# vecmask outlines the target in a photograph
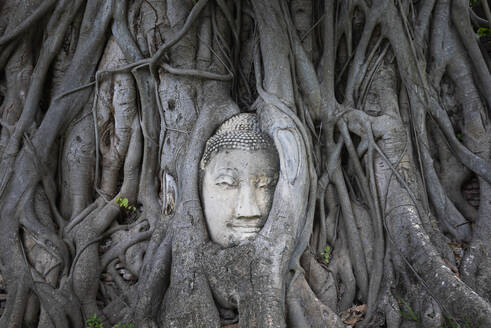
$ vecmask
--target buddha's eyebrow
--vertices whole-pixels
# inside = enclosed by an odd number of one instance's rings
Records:
[[[263,172],[255,174],[256,177],[259,178],[273,178],[273,179],[278,177],[278,173],[274,171],[269,171],[271,172]]]
[[[263,174],[255,176],[257,182],[268,182],[266,183],[274,182],[278,179],[278,175],[275,173],[265,173],[267,174]]]
[[[232,168],[224,167],[226,168],[221,168],[217,169],[217,173],[220,174],[222,173],[236,175],[238,174],[238,170],[236,168]]]

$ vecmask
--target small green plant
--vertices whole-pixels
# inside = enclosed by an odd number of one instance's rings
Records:
[[[331,246],[327,245],[326,245],[323,252],[321,254],[323,255],[324,261],[327,263],[325,264],[329,264],[330,260],[331,252],[332,251]]]
[[[86,328],[104,328],[103,324],[102,323],[102,319],[97,317],[97,316],[95,313],[91,318],[87,319],[87,324]]]
[[[416,322],[420,323],[420,319],[418,316],[411,307],[405,300],[400,297],[398,297],[399,302],[403,305],[403,309],[400,310],[401,316],[402,316],[407,319]]]
[[[470,0],[469,2],[469,6],[472,8],[476,6],[479,2],[481,0]]]
[[[127,198],[124,198],[117,196],[115,200],[116,204],[117,204],[121,207],[131,211],[136,211],[136,207],[134,206],[129,205],[128,200]]]
[[[487,36],[491,35],[491,29],[486,27],[479,27],[477,31],[478,36],[482,37],[483,36]]]
[[[104,328],[104,326],[100,317],[99,319],[95,313],[91,318],[87,319],[86,326],[85,328]],[[134,325],[132,324],[122,324],[120,322],[113,326],[113,328],[134,328]]]

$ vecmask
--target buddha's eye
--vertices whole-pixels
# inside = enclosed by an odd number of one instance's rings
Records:
[[[215,180],[215,184],[218,186],[225,187],[233,188],[231,187],[236,187],[238,184],[236,180],[232,177],[228,176],[220,176]]]
[[[272,177],[262,177],[258,179],[256,184],[257,188],[262,189],[267,189],[273,186],[275,182],[275,179]]]
[[[267,183],[258,183],[257,186],[257,188],[261,189],[265,189],[269,187],[271,185]]]

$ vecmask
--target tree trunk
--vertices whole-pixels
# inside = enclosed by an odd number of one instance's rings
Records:
[[[417,1],[253,0],[95,0],[25,1],[5,0],[0,5],[0,327],[55,328],[130,325],[137,327],[364,327],[491,327],[491,154],[489,38],[475,36],[490,30],[488,1],[440,0]],[[258,234],[226,248],[210,238],[202,196],[202,158],[208,141],[229,117],[246,112],[256,114],[259,132],[270,137],[279,156],[279,171],[271,207]]]

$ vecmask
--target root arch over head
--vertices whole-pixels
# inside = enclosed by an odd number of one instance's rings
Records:
[[[475,33],[490,9],[484,4],[471,8],[465,0],[387,1],[248,0],[228,2],[222,0],[108,1],[99,0],[21,1],[7,0],[0,8],[0,276],[0,327],[83,327],[89,318],[110,325],[129,322],[138,327],[218,327],[234,323],[241,327],[341,327],[345,325],[401,327],[413,324],[436,328],[449,323],[491,326],[491,241],[490,92],[489,57]],[[260,130],[272,139],[278,152],[280,169],[269,214],[257,235],[224,248],[210,240],[200,189],[200,163],[207,140],[223,122],[240,112],[255,112]],[[480,196],[478,203],[467,201],[468,189]]]

